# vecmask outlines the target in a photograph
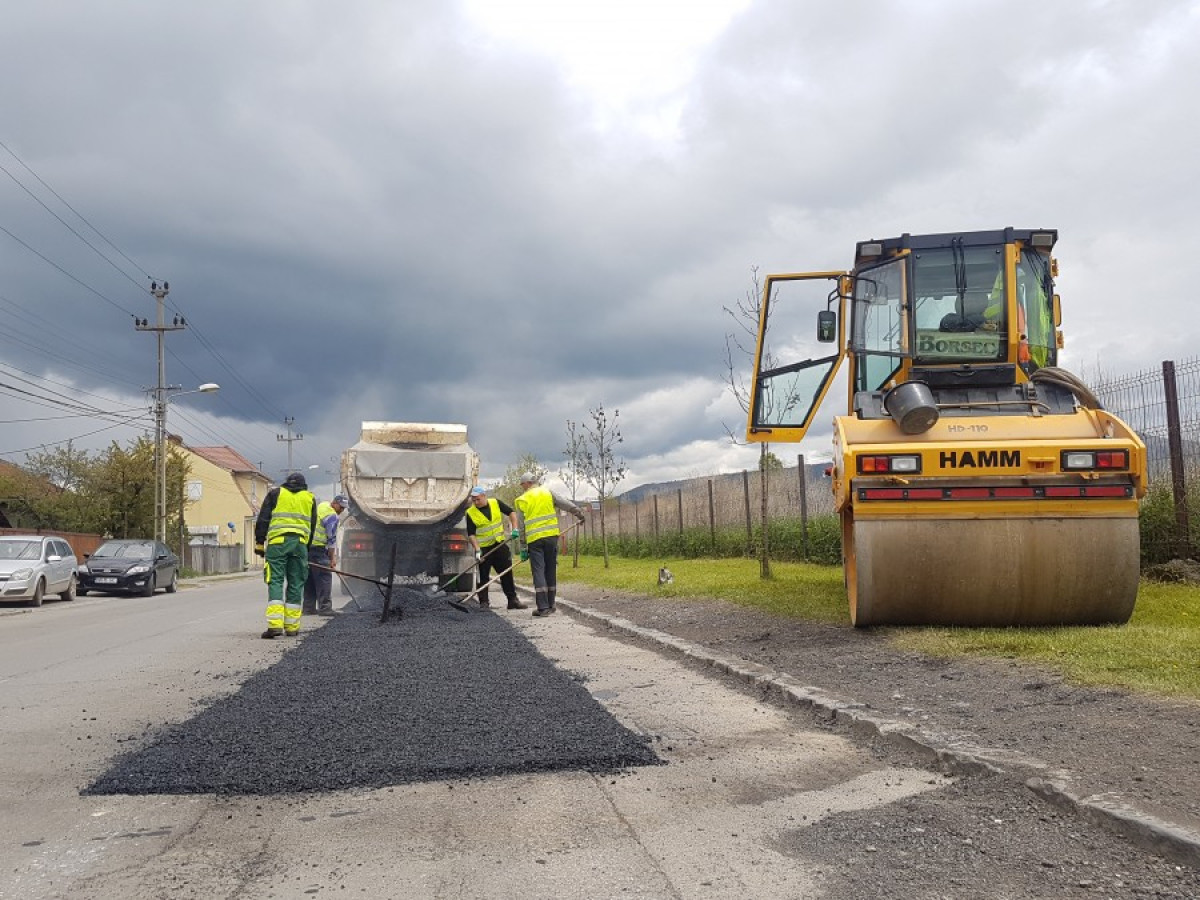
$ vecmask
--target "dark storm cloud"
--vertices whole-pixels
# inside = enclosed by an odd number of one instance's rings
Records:
[[[1003,3],[965,5],[928,1],[864,14],[860,6],[758,2],[747,8],[703,55],[684,92],[670,99],[681,111],[673,138],[651,140],[629,120],[603,127],[550,60],[489,40],[444,3],[215,3],[183,7],[153,3],[31,4],[9,13],[0,43],[0,78],[24,88],[6,95],[4,141],[151,275],[171,281],[171,303],[194,327],[168,339],[172,383],[220,380],[218,434],[279,460],[284,414],[306,432],[302,451],[322,463],[353,441],[363,418],[466,422],[491,475],[527,451],[558,465],[566,420],[582,421],[598,405],[621,410],[628,454],[646,473],[728,462],[725,426],[741,427],[742,412],[723,389],[725,313],[744,292],[755,264],[764,272],[847,266],[856,240],[909,231],[1048,225],[1062,229],[1063,287],[1089,299],[1067,309],[1068,348],[1105,346],[1129,289],[1165,298],[1179,244],[1199,235],[1190,213],[1188,145],[1198,129],[1185,89],[1200,73],[1186,38],[1197,30],[1197,4],[1104,2],[1023,12]],[[0,234],[5,297],[68,323],[88,340],[63,359],[0,342],[3,358],[77,378],[82,387],[136,393],[155,379],[152,339],[134,332],[128,311],[152,317],[151,300],[53,220],[8,179],[0,178],[1,224],[115,301],[117,309]],[[1169,349],[1146,325],[1121,345],[1133,365]],[[1151,268],[1122,260],[1121,247],[1136,248]],[[1,152],[1,160],[33,188],[37,185]],[[679,449],[708,441],[708,453]]]

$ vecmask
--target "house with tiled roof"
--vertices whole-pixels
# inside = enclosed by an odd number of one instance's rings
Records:
[[[175,447],[186,459],[189,470],[185,487],[184,521],[189,544],[242,545],[244,565],[255,565],[258,559],[253,556],[253,526],[264,496],[272,485],[271,480],[236,450],[227,446],[189,447],[180,443]]]

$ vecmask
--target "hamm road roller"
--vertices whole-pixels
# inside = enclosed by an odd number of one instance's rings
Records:
[[[1056,229],[1006,230],[919,235],[859,242],[852,270],[770,275],[764,283],[747,430],[750,442],[802,441],[844,364],[848,408],[833,420],[832,488],[841,522],[843,558],[851,621],[856,626],[889,625],[1010,626],[1125,623],[1133,611],[1139,580],[1138,501],[1146,492],[1146,447],[1132,429],[1101,406],[1084,384],[1055,364],[1062,344],[1060,299],[1054,292]],[[834,345],[824,357],[812,352],[819,342]]]

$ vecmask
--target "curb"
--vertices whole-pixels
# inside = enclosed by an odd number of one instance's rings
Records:
[[[736,657],[717,654],[704,646],[557,598],[555,603],[573,617],[592,624],[604,626],[631,639],[731,675],[787,703],[843,727],[858,737],[879,740],[891,747],[914,754],[947,775],[966,775],[988,773],[1016,779],[1044,800],[1124,838],[1143,849],[1176,862],[1200,868],[1200,832],[1146,813],[1112,793],[1079,796],[1066,787],[1071,773],[1054,769],[1041,760],[1017,752],[981,747],[945,734],[923,730],[908,722],[889,719],[868,713],[863,703],[803,683],[791,676]]]

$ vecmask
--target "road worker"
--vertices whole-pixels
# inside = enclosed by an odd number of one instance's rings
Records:
[[[333,573],[329,570],[337,568],[336,542],[341,513],[347,508],[348,502],[344,494],[336,494],[330,502],[321,501],[317,504],[316,525],[312,541],[308,551],[308,573],[303,596],[303,613],[324,616],[334,616],[332,605],[332,587]]]
[[[466,511],[468,537],[474,546],[478,563],[479,585],[486,585],[493,570],[500,574],[500,584],[507,601],[507,609],[524,609],[527,605],[519,600],[512,571],[513,561],[508,542],[510,538],[518,538],[517,517],[512,507],[497,499],[488,497],[485,488],[476,487],[471,490],[470,498],[471,502]],[[479,606],[489,606],[488,588],[480,587],[478,595]]]
[[[515,506],[522,512],[526,546],[520,557],[530,562],[537,608],[533,612],[534,617],[543,617],[555,613],[556,573],[560,530],[558,522],[558,509],[570,512],[580,522],[584,521],[584,515],[574,504],[538,484],[536,477],[531,471],[519,476],[523,493],[515,499]]]
[[[265,497],[255,524],[255,553],[265,558],[268,599],[266,611],[267,627],[261,637],[269,640],[282,635],[294,636],[299,633],[302,610],[303,591],[308,572],[308,549],[314,536],[317,509],[314,497],[307,489],[306,479],[300,472],[288,475],[281,486],[271,489]]]

